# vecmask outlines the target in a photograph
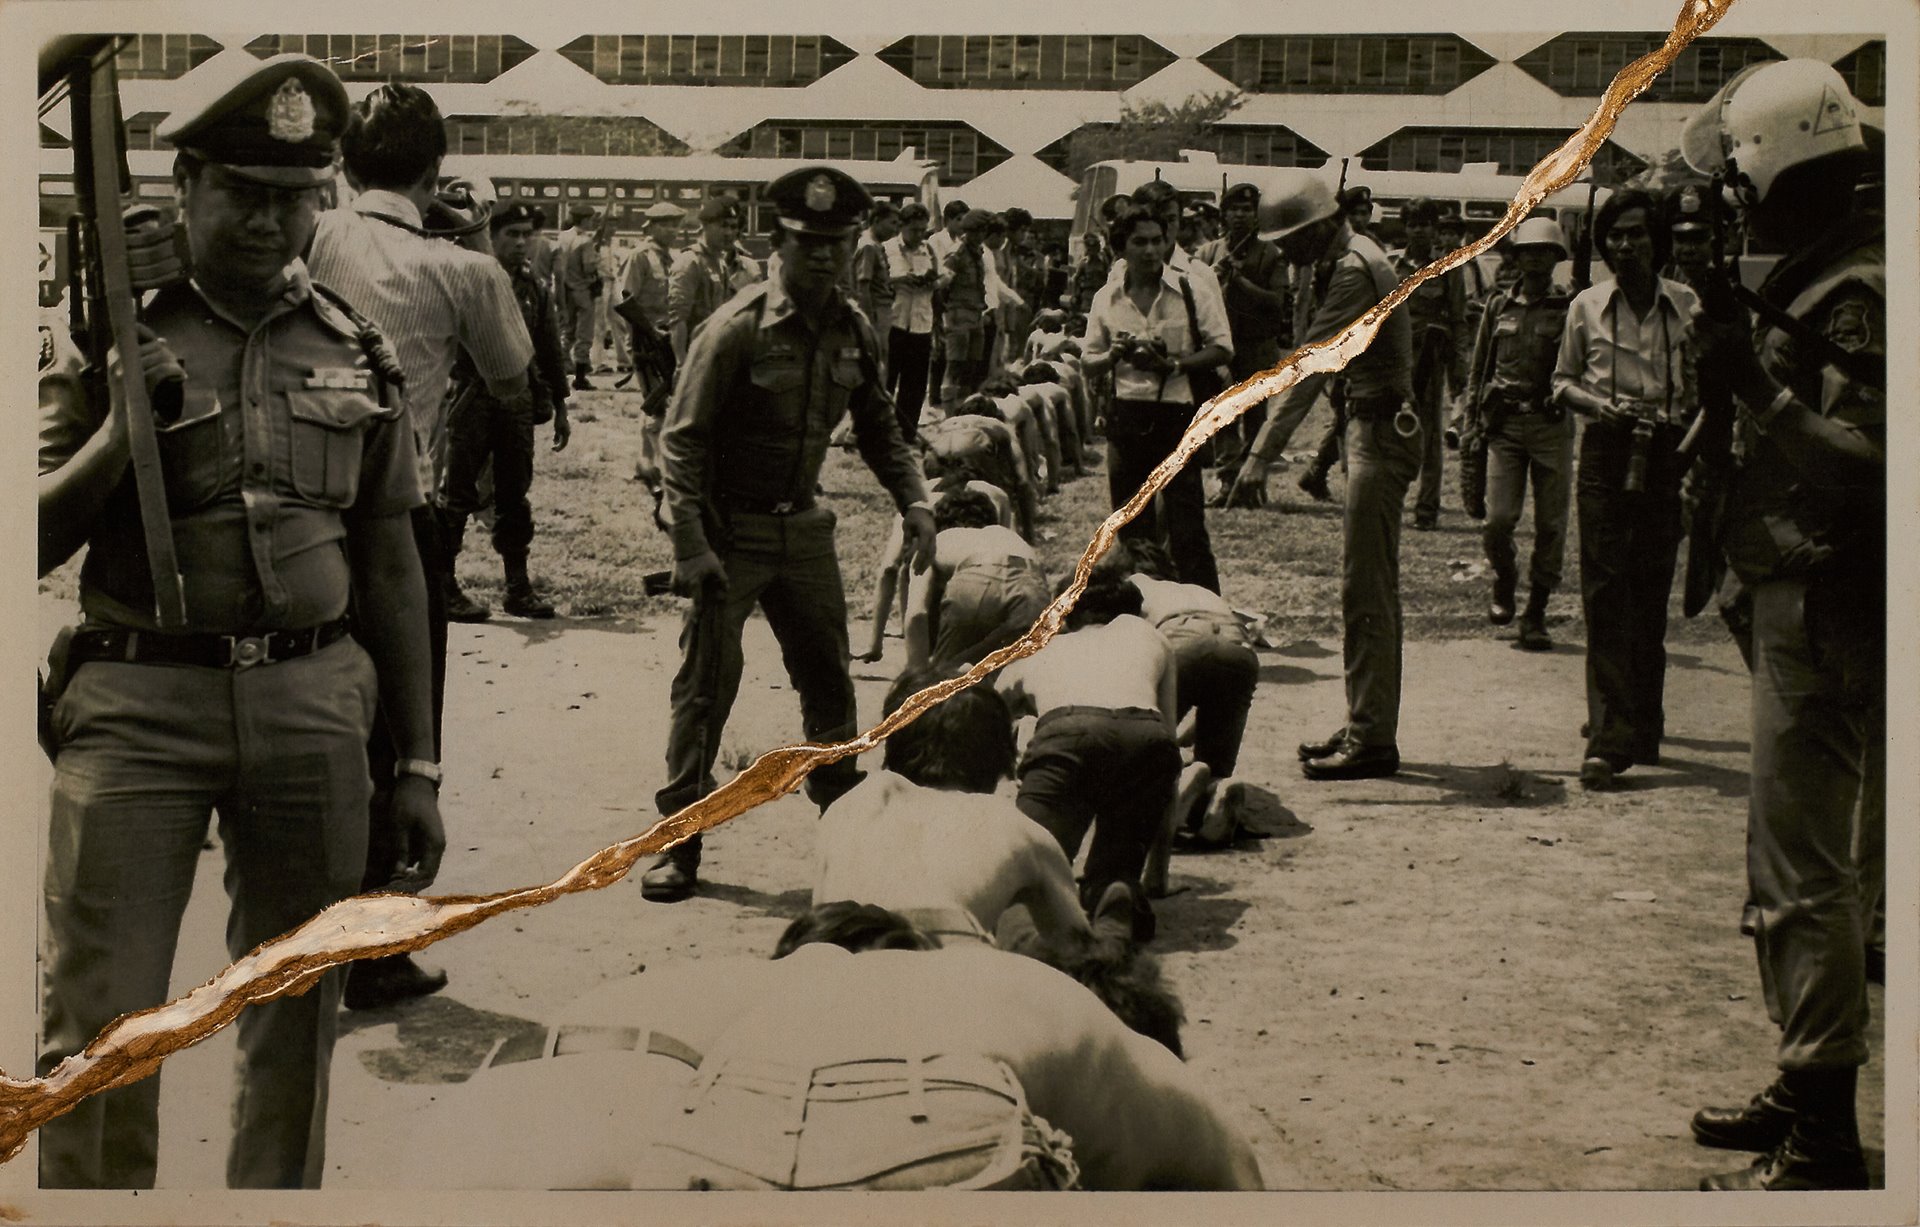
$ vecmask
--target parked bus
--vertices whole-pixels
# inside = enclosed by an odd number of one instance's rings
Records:
[[[565,228],[567,205],[583,202],[613,217],[618,246],[637,246],[646,208],[663,199],[693,214],[710,197],[725,192],[741,200],[747,213],[741,240],[758,257],[766,256],[776,222],[774,210],[762,195],[765,185],[793,168],[816,163],[803,159],[777,159],[695,154],[680,156],[516,155],[448,155],[442,167],[444,177],[489,178],[502,202],[521,202],[543,206],[554,229]],[[44,147],[39,150],[40,300],[46,306],[57,300],[67,278],[66,224],[76,207],[72,149]],[[939,164],[908,151],[890,161],[844,160],[827,162],[861,182],[875,198],[898,204],[919,200],[937,218],[940,210]],[[127,155],[134,198],[165,206],[172,202],[172,151],[130,150]]]
[[[1375,207],[1373,228],[1389,246],[1397,245],[1404,232],[1399,221],[1400,209],[1411,199],[1425,195],[1464,220],[1470,237],[1479,237],[1500,219],[1523,182],[1523,177],[1500,174],[1493,163],[1470,165],[1457,172],[1374,171],[1349,163],[1345,185],[1369,187]],[[1146,181],[1163,178],[1185,198],[1217,204],[1227,185],[1247,181],[1263,187],[1272,180],[1274,167],[1222,163],[1210,152],[1184,149],[1180,162],[1106,161],[1090,165],[1080,179],[1069,242],[1076,259],[1082,250],[1082,240],[1101,203],[1116,193],[1129,193]],[[1570,242],[1578,244],[1590,198],[1588,184],[1578,183],[1549,194],[1531,214],[1559,220]],[[1334,187],[1340,184],[1341,165],[1335,160],[1313,171]],[[1603,186],[1591,197],[1595,207],[1611,193]]]

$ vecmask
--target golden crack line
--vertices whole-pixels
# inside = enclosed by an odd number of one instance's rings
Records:
[[[1340,371],[1372,342],[1382,322],[1419,284],[1485,252],[1551,192],[1572,182],[1616,125],[1619,114],[1694,38],[1717,24],[1737,0],[1687,0],[1663,46],[1620,69],[1587,123],[1531,170],[1502,218],[1487,234],[1416,271],[1355,322],[1331,339],[1296,349],[1274,368],[1233,386],[1203,407],[1179,444],[1129,500],[1102,522],[1075,567],[1074,579],[1018,641],[989,655],[960,676],[917,692],[895,712],[855,738],[833,745],[807,744],[774,749],[695,804],[661,820],[641,834],[603,849],[551,883],[486,895],[420,897],[387,893],[353,897],[330,906],[289,933],[263,944],[195,990],[165,1005],[117,1018],[84,1049],[39,1079],[0,1078],[0,1163],[17,1156],[31,1131],[91,1095],[137,1081],[156,1071],[168,1055],[198,1043],[231,1023],[246,1006],[307,991],[327,969],[353,960],[419,950],[504,912],[538,906],[565,895],[604,888],[622,879],[641,856],[656,853],[795,789],[815,767],[870,750],[927,709],[1011,662],[1036,652],[1055,635],[1118,532],[1163,488],[1201,445],[1251,406],[1291,388],[1306,376]]]

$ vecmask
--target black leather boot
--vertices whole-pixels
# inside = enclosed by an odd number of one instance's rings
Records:
[[[1869,1187],[1869,1179],[1858,1131],[1855,1105],[1856,1067],[1784,1071],[1779,1083],[1794,1106],[1791,1126],[1782,1142],[1747,1168],[1702,1178],[1702,1191],[1828,1191],[1857,1190]]]

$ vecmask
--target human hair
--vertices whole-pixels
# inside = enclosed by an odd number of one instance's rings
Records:
[[[1036,360],[1025,367],[1020,378],[1023,385],[1060,382],[1059,372],[1048,361]]]
[[[1070,631],[1096,625],[1103,625],[1122,615],[1139,615],[1143,608],[1142,594],[1126,575],[1096,567],[1090,575],[1085,589],[1065,618],[1065,629]],[[1056,589],[1056,596],[1065,591],[1071,580],[1071,576]]]
[[[1029,228],[1033,222],[1033,217],[1029,210],[1015,206],[1007,209],[1002,215],[1005,224],[1009,231],[1017,231]]]
[[[991,377],[981,385],[981,393],[989,397],[996,398],[1014,393],[1018,390],[1018,385],[1007,371],[1002,370]]]
[[[869,211],[869,224],[891,218],[898,218],[901,214],[900,209],[891,202],[886,200],[875,200]]]
[[[189,183],[196,182],[207,161],[199,155],[188,150],[181,149],[176,151],[173,169],[173,177],[178,181]]]
[[[836,945],[856,953],[874,950],[930,950],[938,948],[937,942],[899,914],[876,905],[845,901],[836,901],[814,906],[790,923],[776,943],[772,957],[777,960],[808,944],[822,943]]]
[[[934,505],[933,512],[936,530],[944,530],[950,528],[980,528],[992,526],[998,523],[997,513],[991,500],[983,493],[963,488],[945,493]]]
[[[1401,211],[1401,221],[1408,226],[1419,224],[1437,225],[1439,220],[1439,210],[1435,201],[1427,197],[1416,197],[1406,202]]]
[[[532,221],[536,231],[543,230],[549,223],[548,216],[544,207],[535,207],[532,211]]]
[[[1116,217],[1109,227],[1109,237],[1114,248],[1119,252],[1125,248],[1134,230],[1144,224],[1151,224],[1161,228],[1165,238],[1165,228],[1160,218],[1148,209],[1140,208],[1123,213]]]
[[[1105,566],[1110,562],[1125,573],[1130,572],[1143,574],[1151,578],[1177,582],[1177,569],[1167,548],[1156,540],[1136,539],[1118,542],[1114,549],[1100,565]]]
[[[1134,204],[1150,209],[1157,209],[1172,201],[1177,201],[1179,193],[1171,184],[1161,179],[1153,179],[1140,184],[1130,195]]]
[[[975,793],[992,793],[1001,781],[1011,775],[1017,758],[1012,718],[1003,699],[991,686],[974,685],[930,708],[886,739],[883,767],[924,788]],[[919,691],[957,675],[952,669],[925,667],[905,672],[891,685],[884,710],[889,716]]]
[[[899,210],[898,215],[903,226],[927,222],[930,218],[929,212],[924,205],[916,201],[905,203]]]
[[[957,218],[966,215],[972,210],[963,200],[955,199],[946,204],[942,210],[942,216],[945,221],[950,223]]]
[[[379,86],[352,107],[339,143],[344,167],[356,183],[372,188],[401,191],[411,188],[436,169],[447,153],[447,138],[441,114],[431,95],[416,85],[391,83]]]
[[[983,416],[1005,421],[1005,414],[994,398],[983,393],[974,393],[960,403],[957,410],[958,414]]]
[[[1166,982],[1156,957],[1120,942],[1100,940],[1087,933],[1071,932],[1031,942],[1021,948],[1021,952],[1067,975],[1089,990],[1129,1029],[1163,1045],[1178,1058],[1185,1059],[1180,1032],[1185,1019],[1183,1004]]]
[[[1623,214],[1634,209],[1643,210],[1653,249],[1652,267],[1657,271],[1668,266],[1671,249],[1671,233],[1663,221],[1663,212],[1653,195],[1641,189],[1625,189],[1611,194],[1598,210],[1593,221],[1593,245],[1609,269],[1614,271],[1614,264],[1607,248],[1607,238]]]

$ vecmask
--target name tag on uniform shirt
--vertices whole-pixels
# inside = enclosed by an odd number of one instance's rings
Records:
[[[370,374],[363,369],[348,367],[344,368],[317,368],[311,371],[305,380],[304,386],[309,389],[352,390],[365,391],[371,388]]]

